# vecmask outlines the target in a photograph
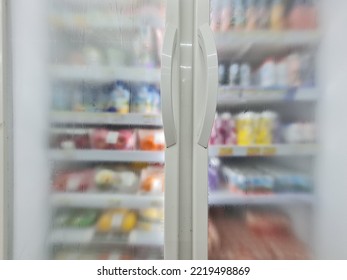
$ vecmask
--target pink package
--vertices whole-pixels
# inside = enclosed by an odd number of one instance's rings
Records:
[[[131,150],[135,148],[135,134],[133,130],[123,130],[113,131],[105,129],[96,129],[92,131],[90,136],[91,146],[94,149],[106,149],[127,150]]]
[[[222,115],[218,116],[216,116],[214,125],[212,131],[210,140],[210,144],[213,145],[235,145],[237,141],[236,135],[236,131],[235,122],[230,113],[223,113]]]
[[[94,174],[94,170],[90,169],[85,170],[63,173],[59,173],[54,177],[53,182],[53,186],[55,190],[65,192],[81,192],[86,191],[90,189],[94,186],[93,182]]]

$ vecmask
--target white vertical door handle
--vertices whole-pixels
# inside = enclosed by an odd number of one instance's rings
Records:
[[[217,103],[218,87],[218,63],[217,52],[215,43],[212,31],[207,23],[200,26],[198,32],[198,37],[199,45],[202,51],[206,66],[207,73],[206,74],[207,87],[206,99],[202,123],[201,123],[198,136],[198,144],[203,147],[207,148],[213,125],[214,121]]]
[[[176,46],[177,28],[169,24],[166,27],[166,29],[163,46],[161,66],[161,92],[162,114],[166,146],[168,148],[176,144],[176,129],[175,125],[173,112],[172,81],[172,76],[173,58]]]

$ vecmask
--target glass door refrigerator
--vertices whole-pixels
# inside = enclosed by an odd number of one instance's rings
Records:
[[[12,19],[13,76],[14,104],[14,154],[15,158],[14,177],[14,229],[12,257],[28,259],[159,259],[163,258],[163,244],[164,136],[160,111],[160,60],[165,22],[165,3],[161,1],[51,1],[16,1],[11,3]],[[18,139],[28,139],[26,144]]]
[[[5,151],[5,226],[2,232],[6,247],[4,257],[11,259],[97,259],[101,260],[172,259],[342,259],[347,257],[346,239],[347,227],[342,217],[346,210],[345,202],[346,130],[343,126],[346,83],[344,77],[347,63],[343,60],[347,42],[342,35],[347,19],[344,15],[347,5],[341,1],[255,0],[13,0],[3,7],[7,13],[5,29],[6,64],[5,87]]]
[[[219,74],[218,107],[210,141],[209,190],[209,259],[327,259],[346,258],[346,224],[339,218],[346,210],[342,197],[346,195],[343,185],[345,181],[341,165],[345,166],[346,149],[339,139],[344,138],[345,130],[338,128],[338,120],[344,113],[339,109],[345,101],[343,80],[338,73],[340,67],[345,67],[345,61],[336,62],[341,58],[342,50],[337,46],[339,30],[346,22],[338,18],[346,6],[340,2],[288,0],[211,0],[210,24],[218,50]]]

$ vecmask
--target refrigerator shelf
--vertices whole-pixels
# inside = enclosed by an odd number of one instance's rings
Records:
[[[257,195],[246,195],[234,194],[230,192],[224,191],[219,191],[214,193],[212,191],[209,195],[209,205],[213,206],[230,205],[278,205],[299,204],[303,204],[312,205],[314,201],[314,198],[312,194],[302,193],[287,193],[279,194]]]
[[[130,151],[118,150],[53,150],[50,151],[50,159],[60,161],[109,162],[137,162],[164,163],[165,153],[161,151],[144,151],[134,150]],[[279,144],[275,145],[269,145],[265,146],[261,145],[247,146],[228,145],[216,146],[209,146],[209,157],[249,157],[254,156],[258,157],[279,156],[311,156],[315,155],[316,149],[316,144]]]
[[[290,49],[314,48],[319,44],[320,38],[320,32],[316,30],[295,31],[289,30],[280,32],[266,31],[242,32],[232,32],[232,31],[224,33],[220,32],[215,34],[215,38],[218,51],[218,56],[220,60],[229,60],[231,56],[238,59],[244,59],[247,61],[252,61],[258,63],[260,62],[262,58],[269,56],[279,56],[286,55]]]
[[[156,207],[163,207],[164,203],[164,197],[161,195],[153,195],[125,194],[103,193],[57,193],[52,196],[52,205],[55,207],[64,207],[85,208],[102,209],[117,208],[140,209]]]
[[[137,82],[160,83],[160,68],[130,67],[125,66],[121,67],[101,66],[81,65],[57,65],[51,67],[51,75],[54,80],[60,80],[72,82],[76,82],[103,83],[111,83],[117,80],[121,80],[128,81]]]
[[[50,236],[50,243],[53,245],[57,245],[61,244],[74,246],[77,245],[110,245],[143,246],[148,246],[159,247],[163,246],[164,242],[164,231],[150,231],[134,230],[127,235],[118,236],[111,234],[100,234],[96,233],[94,226],[93,228],[81,229],[77,229],[65,228],[53,230]]]
[[[318,95],[317,89],[313,88],[283,89],[266,89],[254,87],[244,88],[240,88],[228,86],[222,86],[219,88],[218,105],[221,106],[233,106],[253,104],[264,104],[286,102],[296,101],[301,102],[313,102],[317,101]]]
[[[162,28],[165,26],[164,21],[160,16],[159,13],[145,14],[139,14],[135,17],[130,15],[123,15],[117,14],[117,18],[113,15],[108,15],[105,13],[99,13],[100,17],[95,17],[95,12],[94,14],[90,14],[83,12],[77,13],[61,14],[51,14],[50,17],[51,26],[64,31],[78,31],[83,33],[87,33],[91,31],[113,31],[120,32],[120,30],[135,31],[140,31],[143,26],[149,26],[153,28]]]
[[[258,157],[279,156],[308,156],[315,155],[316,149],[316,144],[277,144],[273,145],[265,145],[243,146],[232,145],[210,146],[209,149],[209,156],[214,157],[249,157],[254,156]]]
[[[139,162],[160,163],[164,163],[164,152],[156,151],[145,151],[133,150],[129,151],[119,150],[50,150],[50,160],[65,161],[90,162]]]
[[[220,47],[237,48],[238,45],[247,45],[251,44],[258,45],[267,45],[271,46],[276,45],[287,46],[300,46],[319,42],[320,34],[319,30],[285,30],[281,31],[261,30],[256,30],[254,31],[240,31],[218,32],[214,33],[217,46],[217,48]]]
[[[52,205],[56,207],[63,207],[67,208],[71,207],[78,208],[91,208],[95,209],[122,208],[139,209],[153,207],[163,207],[164,201],[163,196],[145,196],[131,195],[97,194],[91,194],[83,193],[81,194],[55,194],[52,199]],[[289,204],[302,203],[309,204],[313,203],[313,198],[312,194],[302,193],[287,193],[279,194],[257,195],[244,195],[236,194],[226,191],[219,191],[209,193],[209,205],[266,205]]]
[[[102,7],[113,7],[110,5],[122,5],[122,7],[129,7],[133,6],[136,2],[138,0],[88,0],[88,6],[91,7],[95,8]],[[64,1],[64,2],[60,0],[54,0],[54,2],[59,3],[65,5],[78,5],[83,7],[86,3],[85,0],[74,0]],[[150,3],[157,4],[164,3],[164,0],[146,0],[146,3]]]
[[[162,126],[162,119],[160,115],[156,114],[139,114],[135,113],[125,114],[107,113],[78,112],[53,112],[51,115],[51,122],[55,124],[70,124],[93,125],[117,125],[121,126],[125,125],[136,126]]]

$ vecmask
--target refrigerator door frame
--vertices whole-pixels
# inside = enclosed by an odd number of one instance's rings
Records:
[[[193,110],[194,120],[193,149],[193,165],[192,196],[193,216],[192,220],[193,234],[192,238],[193,242],[193,259],[204,260],[208,259],[208,164],[209,160],[208,151],[208,143],[211,132],[217,105],[218,81],[218,62],[216,46],[210,27],[210,0],[195,0],[194,41],[194,88],[193,92],[194,98]]]
[[[9,27],[9,14],[10,10],[8,1],[5,0],[1,2],[0,9],[0,259],[11,259],[12,253],[12,249],[13,215],[12,203],[13,193],[13,189],[9,187],[13,185],[13,167],[12,163],[13,156],[12,125],[13,121],[12,106],[12,95],[10,94],[11,82],[10,80],[11,76],[10,53],[9,43],[10,41],[7,36]]]
[[[216,47],[210,32],[202,48],[198,38],[201,34],[201,27],[209,28],[209,0],[168,0],[167,15],[168,37],[173,37],[175,28],[177,28],[175,48],[171,49],[164,43],[162,68],[165,78],[162,82],[162,94],[172,94],[172,96],[163,96],[166,103],[163,108],[169,108],[165,112],[168,125],[165,129],[166,137],[170,140],[166,151],[165,174],[166,178],[165,199],[165,232],[164,259],[195,259],[204,260],[208,258],[208,153],[206,140],[202,141],[201,133],[203,128],[203,136],[207,137],[214,121],[204,115],[214,116],[217,101],[213,99],[216,91],[211,98],[206,90],[210,85],[218,91],[218,63],[216,50],[207,54],[203,52],[205,45],[210,50]],[[172,86],[171,90],[165,88],[170,84],[166,76],[171,74],[166,68],[168,56],[172,59]],[[172,98],[172,108],[168,107],[168,98]],[[170,129],[176,129],[176,138],[174,132],[166,133]],[[172,109],[174,117],[169,117]]]
[[[5,187],[4,180],[4,138],[5,140],[4,133],[4,106],[3,102],[4,96],[3,75],[4,77],[3,66],[3,31],[4,23],[3,25],[4,14],[3,1],[1,6],[0,4],[0,21],[1,25],[0,30],[0,57],[1,55],[0,62],[0,85],[1,89],[0,98],[0,259],[4,259],[4,242],[4,212],[4,204],[5,200],[4,197],[5,193],[4,188]]]

